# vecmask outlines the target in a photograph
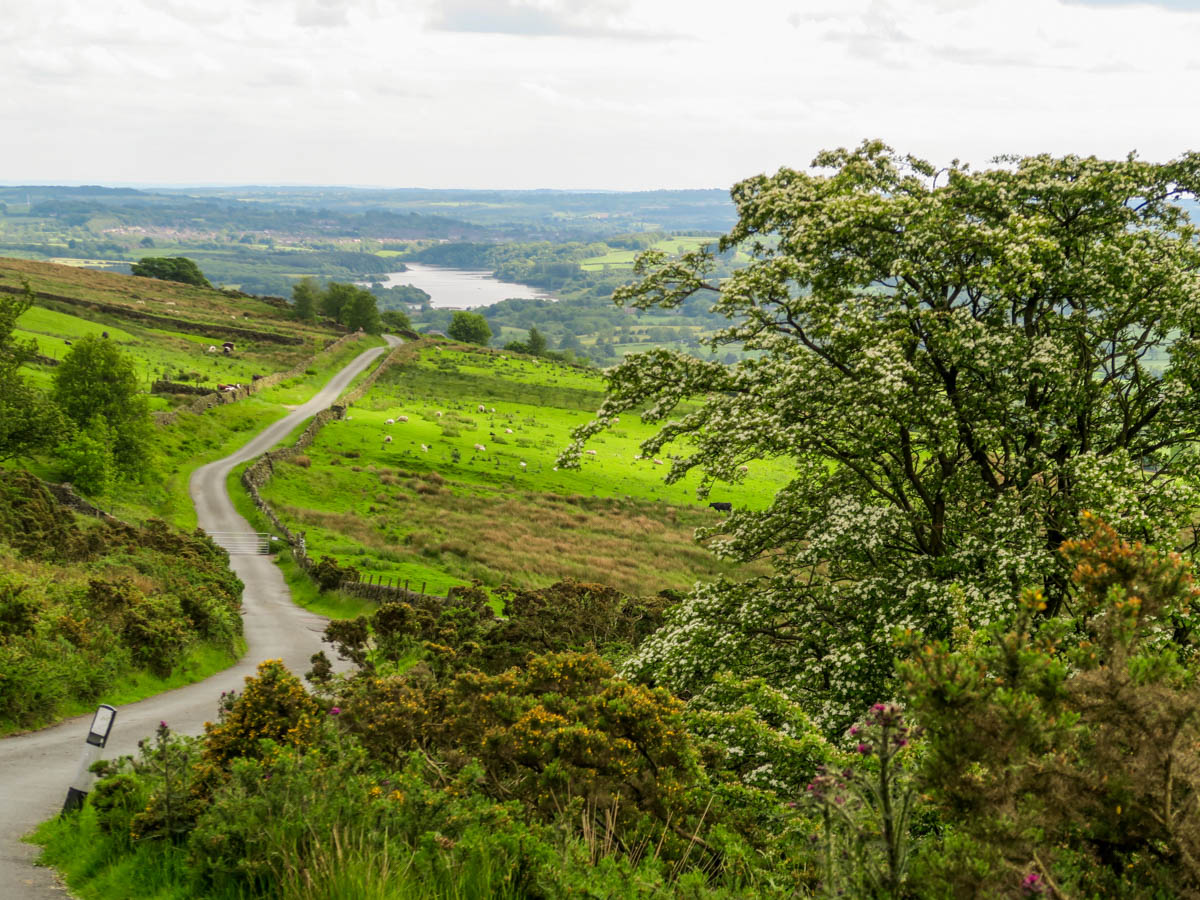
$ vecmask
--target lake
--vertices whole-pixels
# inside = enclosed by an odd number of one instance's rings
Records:
[[[436,308],[457,308],[461,309],[483,307],[508,298],[533,299],[557,299],[544,291],[520,284],[505,282],[495,278],[488,271],[463,270],[444,267],[409,263],[407,271],[386,274],[381,280],[385,287],[410,284],[430,293],[432,306]]]

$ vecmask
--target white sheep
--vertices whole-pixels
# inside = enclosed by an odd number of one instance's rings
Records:
[[[393,440],[392,436],[388,435],[384,436],[384,443],[389,443]]]
[[[612,419],[612,423],[615,424],[619,424],[620,422],[620,417],[615,415]]]
[[[396,421],[400,423],[407,423],[409,420],[407,416],[401,415],[396,417]]]
[[[389,418],[385,420],[385,425],[391,425],[395,424],[395,420],[393,418]]]
[[[746,465],[742,465],[738,467],[739,473],[744,474],[749,473],[749,467]]]
[[[435,411],[434,415],[437,417],[441,417],[443,416],[443,412],[441,411]]]
[[[521,469],[525,469],[527,466],[526,462],[522,461],[518,464]]]
[[[586,453],[590,456],[595,456],[597,455],[597,451],[593,450],[587,450]]]
[[[207,350],[208,353],[216,353],[218,348],[214,347],[216,346],[210,345]]]
[[[662,460],[658,459],[653,459],[652,462],[656,465],[660,465],[660,466],[664,464]]]
[[[146,305],[146,304],[144,300],[138,300],[136,301],[137,305]]]
[[[476,443],[473,448],[478,451],[486,451],[486,447],[484,445]]]
[[[491,407],[490,409],[489,407],[489,412],[494,414],[496,411],[497,410],[493,407]]]
[[[486,412],[486,407],[482,404],[480,404],[477,409],[478,413],[482,413]]]
[[[420,446],[422,451],[424,452],[428,452],[429,448],[426,444],[422,443]]]
[[[505,431],[506,434],[513,434],[513,429],[509,428],[506,428]]]

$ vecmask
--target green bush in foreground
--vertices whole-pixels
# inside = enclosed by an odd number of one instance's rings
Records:
[[[155,520],[139,528],[111,522],[85,519],[58,504],[36,477],[23,472],[0,471],[0,729],[32,726],[54,720],[73,704],[94,701],[123,680],[142,672],[166,679],[192,651],[203,645],[231,653],[241,634],[240,606],[241,583],[227,567],[227,555],[205,537],[182,534]]]
[[[1013,618],[974,630],[960,621],[952,645],[911,634],[899,703],[879,702],[832,748],[798,706],[763,681],[722,678],[712,690],[685,703],[664,690],[623,680],[600,654],[561,647],[576,638],[566,629],[553,647],[494,674],[474,667],[493,634],[522,632],[519,612],[503,624],[470,614],[471,600],[442,610],[443,644],[425,638],[406,666],[388,656],[400,631],[422,637],[439,625],[393,611],[355,624],[356,672],[324,678],[316,701],[276,662],[265,663],[243,693],[223,699],[221,718],[201,739],[171,737],[164,726],[138,759],[115,767],[81,816],[45,828],[49,862],[63,860],[86,840],[106,849],[85,851],[94,884],[136,859],[188,897],[809,897],[922,898],[995,897],[1191,897],[1200,892],[1200,832],[1194,812],[1200,795],[1200,687],[1191,631],[1195,585],[1180,558],[1122,542],[1112,530],[1089,520],[1090,537],[1065,546],[1079,600],[1073,619],[1039,622],[1040,593],[1028,592]],[[22,622],[27,614],[15,603],[2,621]]]

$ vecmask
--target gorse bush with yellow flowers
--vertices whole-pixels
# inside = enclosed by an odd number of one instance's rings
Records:
[[[367,620],[331,627],[330,635],[358,664],[344,676],[323,671],[314,695],[277,661],[264,662],[242,692],[221,698],[218,718],[199,739],[174,737],[165,724],[136,760],[110,766],[83,817],[54,827],[50,851],[99,840],[115,860],[145,859],[153,845],[194,896],[319,897],[347,873],[359,888],[388,873],[389,896],[459,896],[860,897],[881,898],[1190,896],[1199,891],[1200,677],[1191,636],[1196,585],[1181,559],[1124,540],[1091,518],[1089,536],[1063,548],[1077,592],[1073,618],[1044,619],[1040,593],[1026,591],[1013,617],[978,627],[960,616],[948,641],[896,633],[910,661],[899,667],[897,697],[875,704],[835,742],[827,740],[796,703],[761,679],[721,678],[704,694],[685,701],[656,686],[626,681],[603,653],[561,646],[525,656],[522,663],[493,673],[477,667],[499,622],[474,604],[419,613],[390,608]],[[500,627],[512,634],[524,627],[516,614]]]

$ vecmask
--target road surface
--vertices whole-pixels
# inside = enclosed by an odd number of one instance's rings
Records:
[[[243,622],[248,651],[237,665],[200,682],[121,707],[103,758],[135,753],[138,740],[151,734],[161,720],[177,731],[200,734],[204,722],[215,718],[217,698],[222,690],[241,690],[245,676],[253,674],[260,660],[280,657],[291,670],[302,673],[310,667],[310,656],[320,648],[320,636],[326,620],[293,604],[282,575],[269,556],[243,555],[231,557],[231,567],[245,584]],[[76,773],[91,715],[69,720],[36,732],[0,740],[0,897],[4,900],[62,900],[66,892],[52,872],[32,865],[40,849],[21,842],[20,838],[61,808],[68,786]],[[208,532],[253,530],[235,510],[226,490],[226,479],[232,468],[269,450],[305,419],[332,404],[354,378],[382,354],[386,348],[374,348],[358,356],[309,401],[267,428],[234,454],[195,470],[188,487],[198,514],[198,524]],[[386,337],[390,346],[400,342],[397,338]]]

